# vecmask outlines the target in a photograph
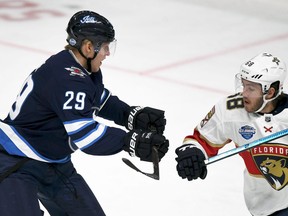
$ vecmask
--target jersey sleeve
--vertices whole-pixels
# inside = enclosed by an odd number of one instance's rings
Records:
[[[102,86],[103,90],[101,96],[99,108],[98,106],[95,113],[95,115],[101,117],[105,119],[110,120],[119,125],[123,126],[127,125],[128,115],[129,115],[130,107],[128,104],[121,100],[116,96],[111,93],[107,88],[104,88],[104,86],[102,82],[103,78],[100,70],[99,72],[91,74],[90,76],[95,86]]]
[[[186,136],[183,142],[185,144],[193,144],[202,150],[206,157],[206,158],[217,155],[218,151],[224,146],[232,140],[226,137],[225,133],[222,131],[225,131],[225,125],[223,122],[223,115],[225,115],[225,102],[226,101],[222,100],[213,107],[197,126],[194,130],[193,134]]]
[[[99,113],[99,116],[106,119],[114,121],[117,124],[123,126],[127,125],[128,117],[130,109],[130,106],[121,100],[116,96],[112,95],[110,95],[105,104],[103,104]]]

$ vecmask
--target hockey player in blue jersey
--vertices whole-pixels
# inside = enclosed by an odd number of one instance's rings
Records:
[[[0,124],[0,216],[38,216],[42,215],[38,202],[38,198],[51,216],[104,216],[105,214],[93,193],[82,177],[75,169],[70,159],[71,154],[78,149],[88,154],[95,155],[112,155],[124,150],[132,156],[136,156],[145,161],[152,161],[151,151],[152,147],[157,147],[160,161],[168,150],[169,142],[163,135],[166,123],[164,111],[148,107],[130,106],[121,100],[104,87],[100,66],[105,58],[110,55],[110,46],[115,42],[113,26],[106,18],[92,11],[79,11],[71,17],[67,27],[67,45],[64,50],[50,57],[47,61],[28,76],[7,117]],[[123,129],[113,127],[97,122],[95,115],[113,121],[118,125],[123,126]]]

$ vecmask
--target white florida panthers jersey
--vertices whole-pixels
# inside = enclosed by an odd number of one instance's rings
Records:
[[[184,143],[193,143],[199,146],[203,150],[207,157],[215,156],[221,148],[232,141],[234,142],[236,146],[241,146],[271,134],[288,128],[288,95],[283,95],[276,109],[270,114],[264,114],[264,115],[246,112],[243,105],[243,98],[239,95],[232,95],[222,100],[214,106],[211,110],[195,129],[194,134],[186,137]],[[244,173],[244,194],[247,207],[253,216],[261,216],[268,215],[274,212],[288,207],[288,163],[287,159],[288,153],[288,136],[283,137],[261,145],[241,153],[240,154],[244,161],[246,166]]]

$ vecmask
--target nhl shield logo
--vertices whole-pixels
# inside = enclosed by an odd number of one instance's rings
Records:
[[[281,144],[263,144],[263,145],[256,147],[251,150],[251,154],[256,165],[259,170],[272,187],[272,188],[276,190],[280,190],[282,189],[287,185],[288,181],[288,166],[287,162],[288,154],[288,146]]]

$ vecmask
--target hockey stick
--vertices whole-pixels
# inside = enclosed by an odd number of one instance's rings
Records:
[[[147,176],[156,180],[158,180],[160,179],[159,170],[159,161],[158,152],[155,146],[154,148],[153,146],[152,151],[152,155],[153,169],[153,173],[149,173],[145,172],[142,171],[138,168],[129,160],[125,158],[122,158],[122,161],[127,165],[138,172],[139,172]]]
[[[225,152],[219,154],[215,156],[208,158],[206,165],[208,165],[218,161],[229,157],[244,151],[248,150],[252,148],[260,145],[266,142],[268,142],[284,136],[288,135],[288,129],[285,129],[283,130],[267,136],[254,141],[246,144],[242,146],[234,148]]]

